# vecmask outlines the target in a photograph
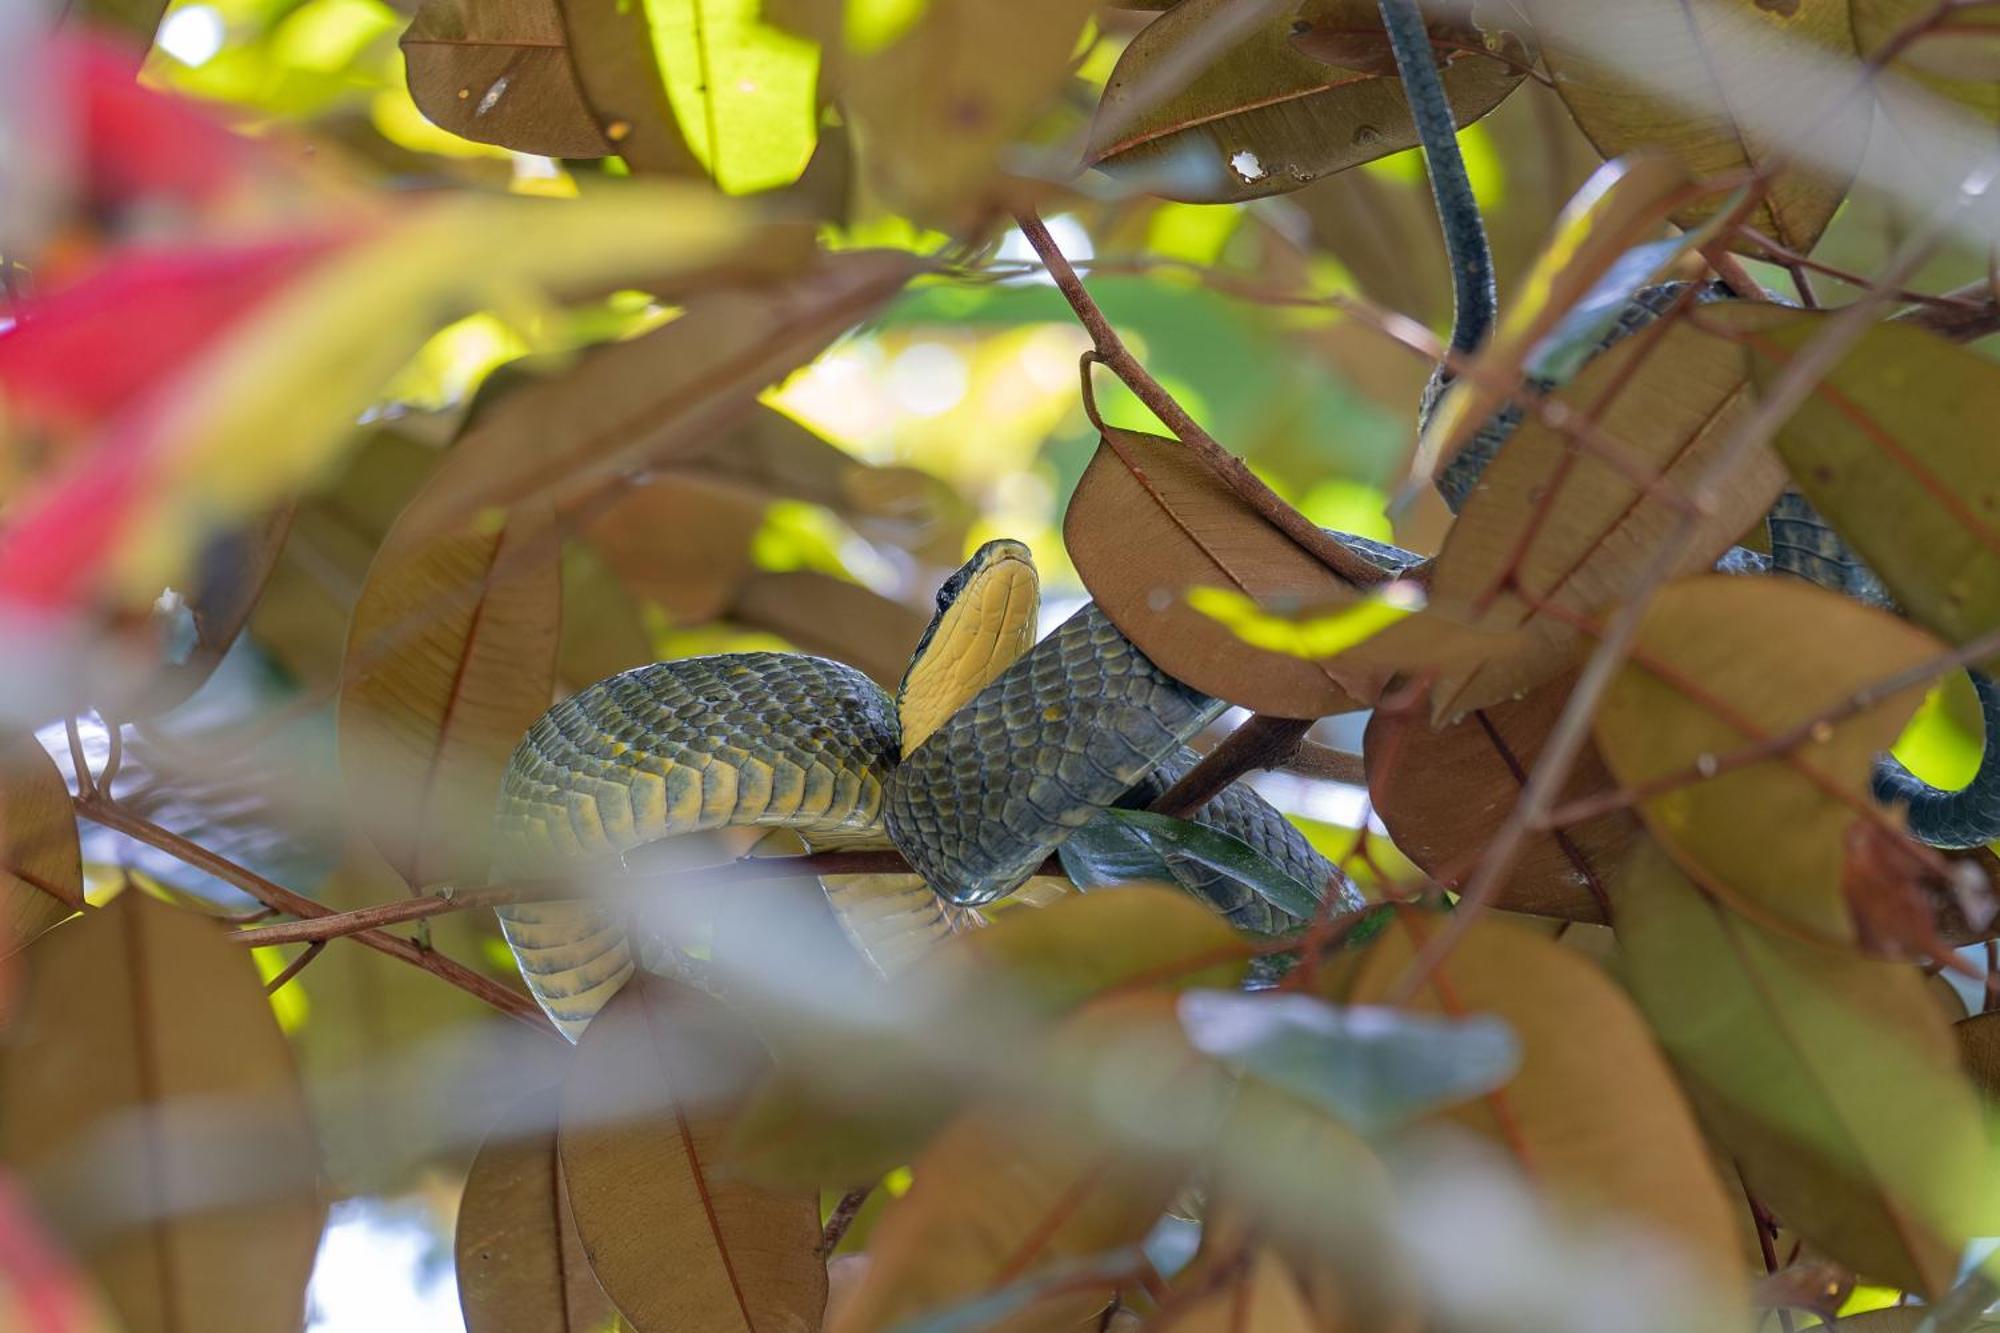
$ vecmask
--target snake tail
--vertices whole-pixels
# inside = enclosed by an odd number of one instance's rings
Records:
[[[799,654],[760,652],[689,658],[642,667],[594,684],[551,708],[522,739],[505,771],[496,823],[500,867],[535,872],[590,857],[613,857],[658,838],[732,826],[786,827],[812,842],[816,833],[851,845],[879,832],[886,783],[901,743],[894,703],[878,685],[850,666]],[[531,992],[564,1034],[574,1039],[634,970],[625,923],[600,903],[571,901],[508,906],[499,915]]]
[[[1445,90],[1423,17],[1414,0],[1379,0],[1379,7],[1423,149],[1453,278],[1454,320],[1450,346],[1457,352],[1470,352],[1484,340],[1497,315],[1497,294],[1491,253],[1479,206],[1458,144],[1456,121]]]

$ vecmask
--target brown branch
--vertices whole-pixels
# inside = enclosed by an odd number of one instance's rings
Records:
[[[1147,372],[1125,345],[1088,292],[1040,218],[1031,211],[1017,214],[1018,225],[1090,336],[1101,360],[1151,412],[1235,494],[1303,549],[1347,581],[1367,588],[1388,581],[1391,575],[1341,544],[1280,498],[1238,458],[1223,447]]]
[[[315,940],[303,951],[286,965],[265,987],[267,995],[275,994],[292,980],[323,952],[326,947],[326,940]]]
[[[90,795],[79,795],[74,801],[79,815],[166,853],[235,886],[267,906],[302,918],[334,916],[333,909],[281,886],[236,863],[115,804]],[[553,1033],[553,1029],[532,999],[472,970],[443,955],[378,929],[362,930],[350,936],[362,944],[428,972],[536,1029]]]
[[[817,1254],[822,1258],[831,1257],[875,1188],[872,1184],[849,1190],[837,1202],[824,1226]]]
[[[1953,305],[1927,304],[1896,316],[1897,321],[1916,325],[1955,343],[1967,343],[2000,331],[2000,291],[1989,279],[1983,279],[1953,290],[1942,298],[1954,301]]]
[[[1150,805],[1150,811],[1179,818],[1187,818],[1251,770],[1278,767],[1295,752],[1313,720],[1281,718],[1257,714],[1245,721],[1212,749]]]
[[[1308,739],[1302,739],[1294,753],[1281,761],[1277,766],[1281,770],[1308,778],[1339,782],[1355,786],[1368,786],[1364,756],[1333,748]]]

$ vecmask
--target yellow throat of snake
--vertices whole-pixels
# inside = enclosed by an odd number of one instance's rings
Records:
[[[1040,589],[1038,575],[1029,549],[1022,543],[1005,539],[988,542],[939,590],[937,613],[915,651],[896,694],[905,757],[1032,646],[1037,638]]]

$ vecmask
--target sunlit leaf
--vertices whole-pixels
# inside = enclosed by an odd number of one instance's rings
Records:
[[[292,1061],[247,951],[228,942],[220,925],[131,889],[45,942],[23,1007],[13,1020],[7,1080],[0,1090],[0,1143],[50,1219],[82,1258],[131,1333],[224,1327],[249,1333],[291,1333],[299,1327],[323,1213],[316,1189],[317,1155]]]
[[[1604,1218],[1648,1230],[1709,1280],[1732,1285],[1743,1281],[1731,1212],[1689,1108],[1633,1005],[1596,966],[1538,934],[1489,917],[1472,926],[1433,970],[1408,1007],[1418,1012],[1462,1017],[1487,1012],[1505,1020],[1520,1040],[1521,1072],[1483,1101],[1449,1113],[1448,1118],[1512,1156],[1553,1203],[1577,1219]],[[1423,941],[1445,926],[1444,918],[1405,910],[1360,959],[1348,977],[1330,973],[1331,997],[1355,1004],[1380,1004],[1406,976]]]
[[[1613,774],[1626,789],[1680,776],[1684,779],[1638,805],[1648,827],[1704,887],[1757,918],[1827,940],[1852,941],[1857,931],[1842,889],[1849,828],[1867,817],[1870,767],[1896,736],[1922,697],[1924,684],[1913,684],[1846,716],[1828,719],[1784,754],[1719,770],[1731,753],[1811,724],[1878,682],[1941,651],[1928,635],[1885,613],[1795,580],[1714,575],[1681,581],[1660,593],[1639,632],[1634,659],[1618,674],[1598,713],[1596,739]]]
[[[1726,0],[1691,6],[1658,6],[1630,0],[1521,0],[1542,37],[1545,60],[1578,123],[1608,159],[1642,147],[1659,147],[1677,157],[1695,178],[1707,181],[1751,169],[1776,172],[1765,201],[1750,215],[1749,223],[1793,250],[1809,251],[1838,206],[1867,139],[1868,102],[1851,94],[1841,80],[1859,72],[1847,0]],[[1678,210],[1674,219],[1688,225],[1714,213],[1723,195]],[[1810,132],[1810,154],[1799,152]]]
[[[555,0],[581,99],[589,108],[607,143],[636,171],[695,177],[705,174],[680,129],[656,56],[646,6],[621,0]]]
[[[1532,690],[1521,699],[1501,701],[1442,727],[1433,727],[1420,710],[1377,710],[1371,717],[1362,750],[1369,758],[1370,793],[1375,809],[1397,847],[1443,885],[1462,890],[1493,837],[1513,809],[1568,696],[1572,679],[1565,677]],[[1628,811],[1615,810],[1558,830],[1529,834],[1490,901],[1503,909],[1580,921],[1603,921],[1606,890],[1639,827]],[[1594,795],[1615,785],[1595,746],[1586,746],[1572,767],[1557,804]]]
[[[1327,1110],[1363,1134],[1382,1134],[1426,1113],[1491,1092],[1510,1080],[1520,1066],[1520,1046],[1505,1023],[1495,1018],[1438,1019],[1379,1007],[1336,1007],[1309,995],[1190,990],[1180,997],[1178,1008],[1182,1027],[1198,1050],[1238,1065],[1267,1082]]]
[[[555,0],[480,0],[424,0],[400,40],[412,99],[431,121],[459,136],[524,152],[559,157],[597,157],[614,150],[580,92]]]
[[[610,1297],[637,1329],[686,1330],[690,1333],[817,1328],[827,1299],[826,1268],[817,1250],[821,1232],[816,1190],[777,1190],[745,1183],[727,1173],[724,1154],[734,1104],[767,1058],[755,1036],[738,1017],[698,991],[642,976],[619,992],[587,1029],[562,1094],[559,1151],[575,1222],[592,1269]]]
[[[1187,601],[1194,610],[1226,625],[1242,641],[1274,653],[1308,660],[1332,657],[1351,649],[1404,618],[1421,605],[1422,593],[1415,585],[1390,584],[1385,590],[1331,614],[1303,619],[1291,619],[1265,614],[1254,600],[1227,588],[1198,587],[1187,591]]]
[[[502,769],[518,740],[551,701],[560,613],[559,547],[546,505],[520,507],[489,529],[413,537],[400,522],[375,558],[351,622],[342,678],[339,722],[341,767],[352,809],[385,858],[412,888],[447,881],[475,883],[485,875],[491,819]]]
[[[1757,1196],[1820,1249],[1874,1277],[1934,1294],[1951,1284],[1973,1202],[1985,1191],[1985,1148],[1971,1090],[1958,1070],[1958,1052],[1917,971],[1772,934],[1704,897],[1656,846],[1644,845],[1618,888],[1618,930],[1625,975],[1660,1040],[1687,1075],[1711,1127],[1722,1137]]]
[[[14,953],[84,905],[84,888],[76,817],[66,781],[51,759],[32,738],[21,738],[0,749],[0,957]]]
[[[1168,198],[1199,202],[1243,200],[1291,190],[1321,177],[1415,145],[1419,139],[1398,79],[1379,59],[1383,30],[1372,0],[1315,0],[1301,9],[1237,5],[1230,0],[1185,0],[1141,31],[1123,52],[1100,104],[1085,159]],[[1519,83],[1534,59],[1527,26],[1516,17],[1512,25],[1481,31],[1470,21],[1455,22],[1442,76],[1457,119],[1467,125],[1488,112]],[[1357,68],[1325,63],[1308,49],[1337,54],[1359,44],[1376,53]]]
[[[454,1242],[455,1267],[468,1333],[542,1333],[555,1329],[610,1333],[626,1328],[586,1264],[562,1179],[555,1138],[558,1099],[553,1089],[529,1095],[503,1115],[472,1163],[460,1203]]]

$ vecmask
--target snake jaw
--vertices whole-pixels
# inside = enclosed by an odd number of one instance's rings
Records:
[[[1040,582],[1029,548],[1017,541],[1003,539],[987,542],[939,590],[936,612],[915,650],[897,693],[903,752],[905,757],[1034,645],[1038,627]]]

